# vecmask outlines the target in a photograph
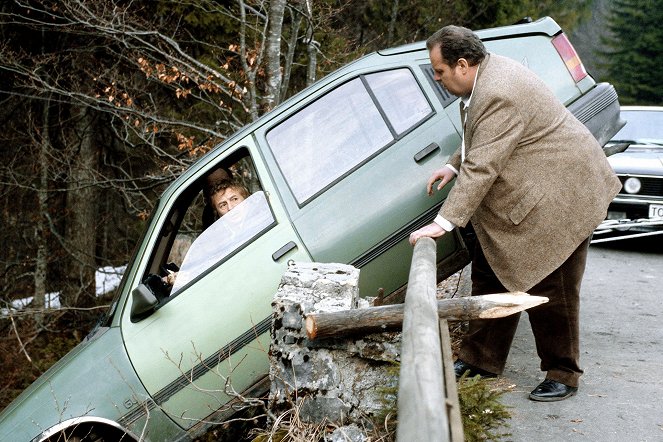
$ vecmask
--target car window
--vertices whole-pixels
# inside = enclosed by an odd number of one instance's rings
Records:
[[[426,98],[421,91],[411,72],[405,69],[397,70],[366,75],[365,78],[370,88],[387,117],[387,121],[392,125],[396,133],[400,135],[412,127],[431,113],[431,107]]]
[[[267,141],[288,184],[299,204],[304,204],[319,192],[375,155],[396,139],[432,113],[432,108],[409,69],[397,69],[358,77],[338,87],[301,110],[268,132]]]
[[[159,242],[154,251],[145,281],[158,298],[166,298],[180,292],[197,279],[257,238],[274,224],[275,219],[248,151],[243,148],[210,169],[206,175],[183,191],[173,206],[161,233]],[[227,213],[220,215],[214,208],[215,201],[220,200],[226,192],[239,195],[238,200]],[[214,179],[209,179],[220,170],[224,170],[222,174]],[[206,222],[206,213],[213,218]]]
[[[649,143],[658,144],[663,144],[663,112],[659,111],[633,110],[621,110],[621,116],[627,123],[613,138],[613,140],[624,141],[628,141],[645,144]]]
[[[172,294],[177,293],[187,284],[217,263],[222,261],[234,251],[251,240],[274,222],[274,219],[265,195],[263,191],[259,191],[250,195],[226,214],[222,216],[192,241],[183,259],[172,288]]]

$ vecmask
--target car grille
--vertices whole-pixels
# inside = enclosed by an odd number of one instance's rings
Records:
[[[638,179],[641,181],[642,185],[641,191],[636,195],[657,196],[663,196],[663,177],[643,177],[639,176]],[[630,176],[618,176],[623,185],[626,180]],[[619,194],[624,194],[629,195],[622,187]]]

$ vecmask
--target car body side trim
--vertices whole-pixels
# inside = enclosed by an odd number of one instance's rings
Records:
[[[212,370],[220,363],[239,351],[261,335],[269,331],[271,327],[272,319],[270,315],[226,345],[172,381],[154,395],[152,399],[148,399],[139,404],[121,418],[119,421],[128,426],[128,425],[137,420],[154,408],[163,404],[180,391],[185,388],[208,372]]]
[[[129,427],[136,421],[146,415],[154,409],[156,405],[151,399],[147,399],[139,404],[130,411],[121,417],[118,421],[123,426]]]
[[[586,123],[589,121],[603,109],[607,107],[614,102],[618,100],[618,96],[613,86],[607,83],[599,83],[593,90],[569,106],[569,109],[581,122]]]
[[[239,351],[262,334],[270,330],[272,317],[270,315],[251,328],[246,331],[229,343],[211,355],[171,382],[165,387],[155,394],[153,399],[157,405],[161,405],[184,388],[190,385],[205,374],[210,371],[220,363]]]
[[[626,123],[620,116],[620,107],[615,87],[608,83],[598,83],[594,88],[579,98],[568,106],[569,111],[590,130],[601,146],[605,145]]]
[[[661,197],[655,196],[649,196],[651,197],[635,195],[631,196],[624,194],[618,194],[613,200],[613,204],[635,205],[644,204],[659,204],[663,203]]]

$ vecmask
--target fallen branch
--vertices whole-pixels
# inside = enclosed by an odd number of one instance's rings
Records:
[[[348,310],[326,313],[318,313],[307,315],[306,320],[307,337],[312,340],[361,333],[365,334],[382,331],[391,331],[400,330],[402,326],[404,308],[403,304],[390,305]],[[505,317],[548,302],[548,297],[531,296],[523,292],[509,292],[505,293],[437,300],[438,318],[453,321],[479,319],[491,319]]]
[[[19,333],[17,329],[16,324],[13,317],[11,315],[10,317],[11,321],[13,330],[20,345],[22,351],[26,357],[28,361],[28,362],[32,363],[33,362],[25,347],[25,346],[22,341]]]
[[[67,311],[91,311],[100,309],[105,310],[109,308],[110,304],[101,305],[92,307],[68,307],[46,308],[27,308],[23,309],[9,308],[0,308],[0,319],[28,317],[36,315],[55,314],[60,314]]]

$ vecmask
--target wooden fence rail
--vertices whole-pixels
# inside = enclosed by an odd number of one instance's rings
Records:
[[[401,365],[399,377],[397,442],[421,441],[463,442],[464,436],[455,374],[453,368],[452,351],[447,319],[462,319],[495,318],[507,316],[547,302],[549,298],[529,295],[523,292],[514,292],[468,297],[458,300],[436,300],[436,246],[434,240],[423,237],[415,244],[404,305],[401,359]]]
[[[442,349],[440,335],[440,322],[438,318],[436,295],[435,241],[429,238],[422,238],[415,243],[404,306],[400,375],[399,376],[397,441],[417,441],[446,442],[450,440],[449,419],[447,412],[447,397],[443,371]]]

